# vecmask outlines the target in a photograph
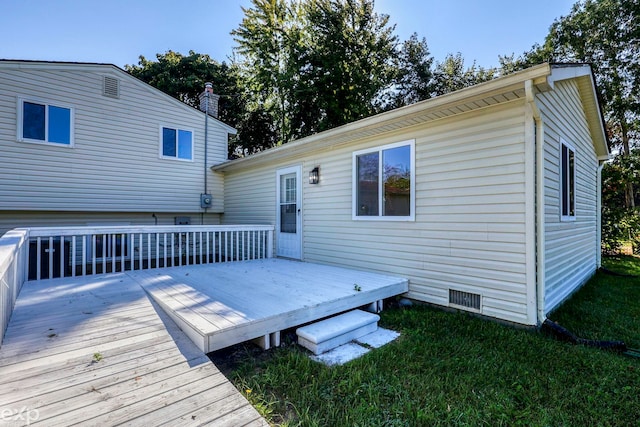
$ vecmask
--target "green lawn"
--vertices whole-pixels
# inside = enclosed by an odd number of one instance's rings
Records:
[[[382,313],[381,326],[402,332],[400,339],[343,366],[328,367],[309,360],[305,351],[292,344],[261,354],[245,347],[241,356],[235,351],[235,362],[228,374],[236,385],[273,425],[325,426],[518,425],[613,425],[640,425],[640,360],[605,351],[556,341],[541,333],[507,326],[461,313],[452,313],[424,306],[415,306],[409,309],[391,308]],[[615,277],[600,273],[550,317],[583,338],[624,340],[631,347],[640,348],[640,279]],[[605,259],[605,265],[612,270],[640,275],[640,260],[632,258]]]

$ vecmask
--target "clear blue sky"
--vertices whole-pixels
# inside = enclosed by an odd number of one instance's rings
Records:
[[[229,33],[240,24],[243,14],[240,6],[249,7],[249,0],[0,0],[0,58],[113,63],[119,66],[137,63],[139,54],[151,58],[170,49],[186,54],[190,50],[208,54],[218,61],[225,60],[231,55],[234,42]],[[439,61],[448,53],[461,52],[468,66],[475,59],[479,65],[487,67],[497,65],[498,55],[519,54],[529,49],[534,43],[543,41],[554,19],[569,13],[574,0],[539,0],[535,1],[515,0],[376,0],[376,11],[390,15],[390,22],[396,24],[396,32],[402,41],[415,32],[426,38],[432,55]]]

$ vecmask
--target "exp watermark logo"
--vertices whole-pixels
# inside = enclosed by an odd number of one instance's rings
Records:
[[[29,425],[33,422],[38,421],[40,417],[40,412],[36,409],[31,409],[25,406],[17,409],[11,408],[0,409],[0,421],[11,423],[16,423],[19,425]]]

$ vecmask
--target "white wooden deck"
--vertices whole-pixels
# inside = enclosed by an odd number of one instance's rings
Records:
[[[200,425],[257,426],[268,425],[248,402],[208,359],[147,296],[141,287],[123,272],[109,275],[59,279],[24,283],[0,351],[0,425],[93,426],[125,425],[145,426],[168,425]]]
[[[49,426],[86,425],[220,425],[239,426],[268,425],[257,412],[203,353],[270,334],[405,292],[409,286],[406,279],[276,258],[249,261],[167,268],[27,282],[23,285],[0,350],[0,410],[18,413],[13,418],[3,411],[0,425],[45,425]]]
[[[214,351],[235,344],[257,338],[268,339],[281,331],[380,300],[408,292],[408,281],[402,278],[323,265],[273,258],[258,260],[128,272],[127,275],[141,285],[193,341],[204,352]]]

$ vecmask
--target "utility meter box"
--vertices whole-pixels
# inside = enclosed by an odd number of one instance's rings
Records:
[[[210,208],[212,207],[213,199],[211,194],[201,194],[200,202],[201,208]]]

